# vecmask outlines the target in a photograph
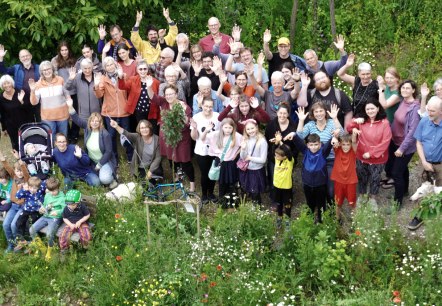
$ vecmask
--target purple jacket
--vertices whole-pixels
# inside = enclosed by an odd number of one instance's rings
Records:
[[[405,134],[404,132],[405,137],[400,146],[399,145],[399,150],[405,155],[407,155],[416,152],[416,141],[413,136],[416,129],[418,125],[420,120],[420,115],[419,117],[418,111],[420,108],[420,103],[416,100],[408,106],[408,109],[406,114],[405,127],[404,125]],[[401,103],[404,103],[402,99]],[[394,133],[394,131],[391,132]]]

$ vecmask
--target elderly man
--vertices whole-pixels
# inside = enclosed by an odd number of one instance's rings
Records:
[[[415,132],[414,137],[417,141],[417,151],[424,170],[434,175],[436,186],[442,186],[442,99],[434,95],[427,104],[427,110],[428,116],[421,119]],[[408,228],[411,230],[415,230],[422,225],[423,221],[416,217],[409,223]]]
[[[336,42],[334,42],[335,47],[339,50],[341,56],[340,60],[334,61],[328,61],[324,62],[318,60],[318,57],[315,51],[311,49],[306,50],[304,53],[304,58],[307,64],[306,71],[308,75],[312,80],[309,88],[311,89],[315,87],[313,80],[313,75],[319,71],[323,71],[327,75],[333,85],[333,77],[340,68],[345,65],[348,57],[347,53],[344,49],[345,42],[342,35],[338,35]]]
[[[302,78],[302,87],[298,99],[297,98],[298,104],[303,105],[308,104],[308,108],[316,102],[323,102],[329,111],[331,110],[331,105],[335,104],[339,107],[338,119],[342,127],[344,127],[351,121],[353,114],[350,99],[344,92],[332,86],[331,82],[326,73],[320,71],[313,75],[313,80],[315,88],[310,90],[307,88],[310,83],[307,78]]]
[[[117,60],[118,60],[117,48],[119,44],[126,44],[130,51],[130,54],[135,58],[137,51],[133,44],[129,39],[123,38],[123,32],[119,25],[112,25],[110,28],[110,34],[112,39],[106,43],[105,38],[107,34],[106,32],[106,28],[103,24],[98,27],[99,39],[97,46],[97,50],[99,54],[101,54],[106,44],[109,44],[109,50],[106,54],[106,56],[110,56]]]
[[[162,83],[166,82],[165,73],[165,69],[173,63],[173,61],[175,54],[173,50],[171,48],[167,47],[167,48],[163,49],[160,54],[160,61],[152,64],[149,64],[149,70],[152,76],[154,76],[161,83]]]
[[[41,121],[40,112],[40,105],[32,106],[30,102],[30,93],[29,80],[37,82],[40,78],[39,65],[32,63],[32,55],[27,49],[23,49],[19,51],[19,56],[20,64],[16,64],[10,67],[5,67],[3,60],[8,50],[5,50],[3,45],[0,45],[0,74],[9,74],[14,78],[15,88],[17,91],[24,90],[25,94],[24,100],[24,104],[32,115],[34,121],[39,122]]]
[[[269,44],[271,40],[271,33],[269,29],[266,29],[263,36],[263,50],[267,60],[269,64],[269,75],[272,75],[274,71],[280,71],[282,66],[285,62],[289,62],[293,64],[297,68],[301,71],[306,70],[306,64],[304,60],[297,55],[290,53],[291,44],[289,39],[285,37],[278,38],[278,52],[273,53],[270,51]]]
[[[142,40],[139,34],[139,26],[141,22],[143,15],[142,11],[137,11],[136,22],[132,30],[131,35],[131,39],[134,45],[143,58],[148,64],[152,64],[156,63],[160,61],[161,44],[169,46],[173,46],[175,42],[175,39],[178,33],[178,28],[173,20],[170,18],[168,9],[163,8],[163,15],[166,19],[169,25],[169,32],[166,36],[166,30],[162,29],[158,30],[155,26],[149,24],[146,30],[148,41]]]
[[[221,37],[222,40],[220,44],[220,53],[230,53],[229,41],[231,38],[230,36],[219,31],[221,26],[220,21],[215,17],[211,17],[208,21],[208,26],[210,34],[200,39],[199,44],[204,51],[212,51],[214,46],[216,37]]]

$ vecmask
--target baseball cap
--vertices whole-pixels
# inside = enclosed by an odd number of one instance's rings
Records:
[[[290,45],[290,41],[289,39],[285,37],[282,37],[278,39],[278,45]]]
[[[67,192],[65,196],[65,200],[66,204],[71,204],[80,202],[81,198],[81,192],[77,190],[73,190],[73,189]]]

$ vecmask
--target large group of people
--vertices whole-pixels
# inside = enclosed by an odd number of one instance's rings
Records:
[[[144,12],[136,12],[135,22],[129,38],[125,38],[119,25],[110,25],[108,34],[104,25],[98,26],[99,39],[96,50],[89,44],[81,46],[82,55],[76,60],[67,41],[60,42],[55,56],[38,64],[33,62],[30,50],[18,50],[19,63],[8,67],[4,61],[7,50],[0,44],[0,89],[0,105],[2,130],[10,136],[12,150],[19,151],[18,131],[21,123],[45,121],[55,135],[54,159],[64,175],[66,189],[71,188],[74,180],[82,180],[92,186],[104,185],[111,188],[117,185],[118,164],[126,160],[130,165],[130,172],[142,181],[163,174],[162,158],[183,169],[190,182],[189,190],[196,191],[193,158],[199,168],[202,202],[222,202],[224,207],[238,204],[228,201],[239,185],[252,201],[261,205],[263,192],[269,190],[271,202],[277,207],[279,227],[285,213],[289,218],[292,205],[293,167],[302,153],[302,184],[307,203],[315,217],[315,222],[321,222],[321,212],[334,202],[340,208],[346,198],[352,208],[359,202],[368,201],[375,208],[380,188],[395,188],[394,199],[400,206],[409,188],[408,164],[416,150],[425,170],[436,173],[436,183],[442,186],[442,77],[434,83],[435,95],[426,104],[432,90],[424,83],[419,91],[415,81],[402,79],[395,68],[391,67],[374,79],[371,64],[363,62],[358,65],[356,76],[349,73],[356,60],[354,54],[346,54],[344,38],[339,35],[334,44],[340,55],[337,61],[320,61],[314,49],[308,49],[300,56],[291,53],[292,44],[286,36],[276,40],[277,52],[271,51],[272,35],[268,28],[263,34],[263,51],[254,58],[253,50],[241,43],[242,29],[235,24],[230,35],[222,33],[219,18],[211,17],[208,21],[209,34],[192,45],[187,35],[180,32],[167,9],[162,9],[169,29],[159,29],[153,25],[147,26],[144,38],[140,28]],[[185,123],[181,131],[182,139],[175,148],[167,145],[161,117],[176,105],[180,106]],[[4,225],[8,241],[13,235],[17,212],[23,209],[13,193],[3,201],[13,203]],[[351,86],[352,97],[332,85],[335,76]],[[83,149],[76,144],[81,128],[84,132]],[[7,175],[0,172],[2,189],[7,189]],[[120,142],[125,150],[125,156],[118,156]],[[212,170],[219,171],[216,179],[209,179]],[[219,189],[218,197],[214,191],[217,180]],[[419,220],[412,226],[420,226]]]

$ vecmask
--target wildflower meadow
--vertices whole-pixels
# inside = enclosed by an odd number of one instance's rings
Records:
[[[398,226],[395,213],[386,217],[360,206],[345,227],[340,225],[333,219],[333,213],[327,213],[323,224],[315,225],[306,208],[299,208],[299,216],[291,222],[290,227],[277,232],[273,213],[261,210],[249,204],[243,204],[235,211],[214,210],[202,214],[202,232],[200,237],[196,236],[195,216],[182,210],[176,219],[174,206],[151,206],[152,240],[148,242],[146,224],[146,208],[140,199],[133,203],[118,203],[99,198],[98,211],[95,221],[93,243],[87,251],[77,246],[64,258],[57,256],[47,263],[40,254],[7,254],[0,258],[0,304],[17,305],[439,305],[442,293],[441,221],[427,221],[425,238],[408,238]]]

